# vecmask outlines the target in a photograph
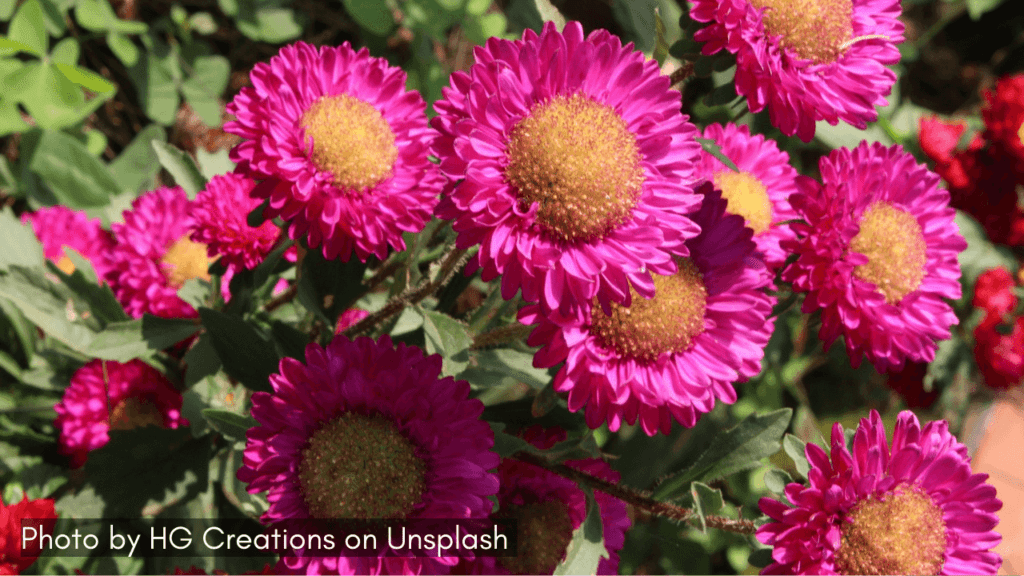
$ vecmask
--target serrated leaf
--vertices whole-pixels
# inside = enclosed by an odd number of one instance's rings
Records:
[[[805,454],[806,445],[802,440],[791,434],[786,434],[783,439],[782,444],[785,452],[794,462],[798,473],[802,478],[806,478],[810,469],[810,465]]]
[[[472,345],[473,339],[465,325],[449,316],[436,312],[421,309],[420,312],[424,319],[425,348],[428,354],[441,354],[443,361],[442,376],[453,376],[462,372],[468,365],[468,349]]]
[[[43,179],[61,203],[76,209],[108,205],[111,196],[118,193],[118,186],[105,165],[99,160],[92,156],[83,144],[74,138],[61,132],[47,130],[43,134],[41,140],[32,157],[29,169]]]
[[[593,494],[593,490],[588,486],[579,486],[586,496],[587,512],[584,522],[575,530],[567,548],[565,559],[557,565],[553,573],[557,575],[576,574],[596,574],[598,566],[602,558],[610,558],[603,539],[603,528],[600,509]]]
[[[761,459],[773,455],[779,450],[780,440],[788,426],[792,417],[792,409],[786,408],[760,415],[753,413],[733,428],[722,433],[697,459],[691,466],[661,483],[655,491],[655,498],[659,500],[668,500],[684,495],[691,481],[708,481],[727,476],[734,473],[756,467]]]
[[[212,427],[229,439],[238,442],[246,442],[246,432],[250,429],[261,425],[250,416],[245,416],[229,411],[209,408],[202,411],[202,414]]]
[[[230,315],[207,308],[199,308],[199,314],[226,373],[253,391],[271,391],[269,376],[277,372],[279,359],[273,344],[259,333],[254,326],[237,316]]]
[[[701,145],[705,152],[709,153],[723,163],[725,166],[734,171],[739,171],[735,163],[727,156],[722,152],[720,146],[713,139],[697,137],[696,139]]]
[[[183,188],[190,198],[194,198],[197,193],[205,189],[207,182],[196,164],[190,156],[179,148],[161,141],[153,140],[151,144],[161,165],[171,174],[177,185]]]
[[[707,531],[706,520],[707,516],[715,513],[722,508],[724,503],[721,490],[712,488],[700,482],[693,482],[690,489],[694,504],[694,511],[697,515],[699,522],[699,528],[702,533]]]

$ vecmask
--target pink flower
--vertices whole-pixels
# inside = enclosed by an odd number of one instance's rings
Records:
[[[243,466],[236,474],[252,494],[267,491],[270,507],[261,518],[267,523],[285,520],[351,518],[486,518],[493,506],[488,497],[497,493],[498,479],[489,471],[498,465],[498,456],[492,452],[493,434],[487,423],[480,420],[484,404],[469,398],[470,386],[464,381],[440,377],[441,356],[424,357],[420,349],[403,344],[393,345],[389,337],[348,339],[339,335],[325,348],[311,343],[306,349],[306,364],[287,357],[281,361],[280,372],[269,377],[274,393],[257,392],[252,397],[252,416],[262,424],[249,430]],[[457,557],[405,558],[388,554],[372,557],[309,557],[300,550],[281,559],[289,570],[311,574],[438,573],[456,563]]]
[[[254,197],[271,200],[265,215],[289,220],[291,238],[304,238],[311,249],[322,245],[325,258],[348,260],[354,252],[363,262],[372,254],[384,260],[389,247],[399,251],[405,248],[402,232],[420,232],[430,217],[442,180],[428,157],[433,132],[426,123],[425,104],[418,92],[405,90],[406,75],[400,68],[389,66],[384,58],[372,58],[365,47],[357,52],[348,44],[317,47],[300,42],[283,48],[269,63],[258,63],[251,72],[252,87],[244,87],[226,109],[238,119],[225,124],[224,130],[246,139],[230,152],[240,171],[261,182],[253,192]]]
[[[23,214],[22,221],[31,223],[33,230],[43,246],[44,256],[58,266],[63,272],[70,274],[74,269],[74,265],[64,252],[64,246],[70,247],[90,262],[99,278],[102,279],[110,267],[109,256],[114,243],[112,234],[101,227],[99,219],[89,219],[84,212],[74,211],[59,205],[40,209],[36,212]]]
[[[694,0],[690,15],[694,20],[711,24],[695,34],[693,39],[705,43],[702,53],[709,56],[725,49],[736,56],[736,92],[747,99],[750,110],[756,113],[767,108],[773,125],[787,135],[796,135],[807,143],[814,135],[816,121],[824,120],[833,125],[841,121],[862,129],[877,118],[876,106],[884,106],[897,76],[887,66],[898,62],[900,57],[896,44],[904,42],[900,0],[817,0],[811,4],[768,0]]]
[[[808,486],[790,482],[784,491],[788,503],[763,497],[759,504],[762,511],[776,521],[759,527],[756,538],[773,548],[774,563],[763,570],[761,574],[995,574],[1002,562],[998,554],[990,551],[1002,538],[994,530],[999,520],[995,513],[1002,507],[994,487],[987,483],[988,474],[972,474],[967,448],[949,433],[946,421],[930,422],[922,428],[916,416],[908,410],[899,414],[890,446],[880,414],[872,410],[869,418],[862,419],[849,448],[841,424],[833,425],[830,455],[815,444],[807,444],[805,454],[811,466]]]
[[[93,360],[76,371],[60,402],[54,407],[57,414],[54,426],[60,430],[60,453],[71,456],[71,466],[76,469],[85,463],[88,452],[104,446],[109,440],[109,429],[123,430],[152,425],[171,429],[189,425],[188,421],[181,416],[182,396],[161,373],[140,360],[133,360],[125,364],[113,361]]]
[[[792,225],[799,239],[782,243],[799,257],[783,271],[782,280],[792,283],[794,291],[806,293],[803,312],[822,311],[820,336],[827,348],[842,334],[853,366],[859,365],[863,353],[881,372],[902,367],[905,361],[930,362],[934,357],[938,340],[950,338],[950,327],[959,321],[947,301],[959,299],[961,293],[958,255],[967,245],[956,227],[947,191],[938,188],[938,178],[897,146],[891,148],[863,143],[852,150],[841,148],[820,161],[823,185],[801,176],[799,193],[790,200],[806,222]]]
[[[510,300],[521,288],[523,299],[564,315],[573,314],[596,298],[606,307],[610,302],[628,304],[634,292],[647,299],[654,294],[651,274],[674,274],[673,254],[686,255],[684,242],[699,232],[686,214],[697,207],[700,197],[692,193],[699,150],[695,129],[680,112],[680,97],[654,62],[602,29],[584,37],[580,23],[570,21],[560,33],[550,21],[539,36],[528,29],[519,42],[493,38],[476,50],[476,64],[467,72],[455,72],[431,123],[441,133],[433,148],[449,181],[437,210],[438,217],[452,220],[459,248],[481,246],[471,265],[481,268],[485,282],[501,276],[502,296]]]

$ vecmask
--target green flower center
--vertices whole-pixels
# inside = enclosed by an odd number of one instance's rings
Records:
[[[404,518],[421,502],[425,487],[425,464],[409,441],[396,427],[392,421],[379,416],[369,416],[348,412],[326,423],[310,437],[299,464],[299,484],[311,516],[320,519],[345,518]]]
[[[128,430],[150,426],[164,427],[164,417],[157,405],[143,398],[130,397],[121,401],[111,409],[109,420],[110,430]]]
[[[915,488],[904,487],[879,499],[871,498],[860,502],[849,511],[841,527],[841,543],[836,555],[836,569],[843,574],[940,574],[947,543],[946,528],[941,510],[928,495]]]
[[[564,558],[573,533],[573,528],[566,504],[560,500],[548,500],[548,501],[517,506],[510,506],[501,513],[503,517],[515,519],[518,525],[517,539],[518,547],[516,556],[498,558],[502,565],[513,574],[551,574],[557,566]]]
[[[524,208],[539,202],[537,221],[543,230],[565,241],[586,240],[602,237],[628,220],[640,197],[644,174],[636,140],[625,122],[612,108],[581,94],[558,96],[535,107],[512,129],[507,148],[508,165],[505,170],[505,178],[515,189]]]
[[[655,361],[663,352],[676,353],[688,349],[696,337],[704,331],[704,320],[707,297],[707,291],[701,274],[689,259],[679,259],[677,274],[668,276],[654,275],[655,295],[653,299],[645,299],[632,290],[631,306],[627,307],[612,303],[610,315],[605,315],[599,304],[592,307],[591,331],[602,346],[616,351],[619,355],[645,361]]]
[[[757,234],[764,232],[770,227],[772,220],[772,205],[765,186],[761,182],[758,178],[747,172],[735,172],[728,169],[714,174],[714,186],[721,190],[723,198],[727,201],[727,212],[744,217],[747,225]]]
[[[163,270],[169,285],[176,288],[181,286],[190,279],[199,278],[207,281],[211,279],[208,269],[213,260],[209,258],[206,245],[192,241],[187,234],[173,243],[167,250],[161,260],[163,264]]]
[[[869,206],[860,219],[860,231],[851,242],[850,250],[862,254],[868,258],[868,263],[856,267],[854,273],[857,277],[874,284],[890,304],[897,304],[908,294],[918,288],[926,274],[927,247],[921,226],[913,215],[903,209],[888,203],[879,201]]]
[[[852,0],[751,0],[751,4],[757,8],[765,8],[763,20],[765,28],[769,35],[781,37],[781,45],[795,53],[802,58],[821,64],[833,63],[844,53],[852,36]]]
[[[305,134],[313,139],[312,161],[319,169],[332,172],[334,185],[345,190],[362,190],[377,184],[390,176],[398,155],[394,134],[387,121],[378,110],[368,103],[344,94],[333,96],[321,96],[301,117],[301,125],[305,130]]]

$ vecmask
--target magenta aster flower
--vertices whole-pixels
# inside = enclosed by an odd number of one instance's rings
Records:
[[[182,396],[160,372],[140,360],[123,363],[97,360],[88,362],[74,373],[61,401],[54,408],[57,414],[54,426],[60,430],[60,453],[71,456],[71,466],[76,469],[85,463],[88,452],[104,446],[109,440],[108,430],[125,430],[152,425],[171,429],[190,424],[181,416]]]
[[[440,133],[434,149],[450,182],[436,212],[440,218],[452,219],[459,248],[481,245],[473,262],[487,281],[501,276],[502,295],[508,300],[521,288],[524,299],[567,314],[595,299],[628,304],[633,290],[645,298],[653,295],[652,273],[673,274],[676,270],[672,254],[685,253],[684,241],[699,232],[687,215],[700,201],[692,191],[699,152],[695,129],[680,112],[680,96],[654,62],[602,29],[584,38],[581,24],[570,21],[560,33],[549,21],[539,36],[528,29],[520,42],[495,39],[476,49],[476,64],[466,73],[456,71],[436,108],[439,115],[431,122]]]
[[[481,574],[552,574],[557,565],[563,560],[574,530],[582,525],[586,517],[586,497],[576,483],[534,465],[511,459],[503,459],[498,469],[500,485],[498,496],[499,509],[492,515],[497,518],[511,518],[518,522],[518,548],[516,557],[480,557],[461,564],[455,572]],[[618,574],[619,552],[625,541],[625,532],[632,526],[623,502],[600,491],[595,491],[595,498],[601,513],[604,543],[609,557],[600,560],[595,574]],[[540,426],[533,426],[520,432],[520,436],[538,448],[546,449],[567,438],[566,432],[558,428],[545,429]],[[611,482],[618,482],[621,476],[605,462],[597,458],[565,461],[565,465]]]
[[[707,183],[701,189],[707,192],[701,207],[694,217],[702,232],[687,243],[689,258],[678,257],[678,273],[653,277],[656,290],[653,300],[634,296],[631,306],[613,304],[609,314],[595,304],[578,317],[544,316],[538,305],[526,306],[520,313],[520,322],[538,325],[527,341],[543,347],[535,354],[534,365],[547,368],[565,362],[554,379],[555,390],[568,393],[569,410],[576,411],[586,406],[586,423],[594,429],[606,421],[613,432],[624,422],[632,424],[638,420],[647,435],[670,431],[672,416],[685,426],[693,426],[699,415],[712,410],[716,398],[730,404],[738,398],[732,384],[760,373],[764,349],[773,330],[772,299],[764,289],[769,281],[752,240],[752,231],[744,226],[742,217],[725,213],[726,201]]]
[[[268,523],[285,520],[352,518],[486,518],[493,506],[488,497],[497,493],[498,480],[489,470],[498,465],[491,428],[479,418],[484,408],[481,402],[469,399],[469,384],[449,377],[440,380],[441,356],[424,357],[420,349],[402,344],[394,345],[386,335],[377,341],[364,337],[351,341],[339,335],[325,348],[311,344],[306,348],[306,365],[287,357],[280,362],[280,373],[270,376],[274,394],[257,392],[253,396],[252,416],[262,425],[249,430],[243,465],[237,475],[251,493],[268,491],[269,508],[261,519]],[[344,557],[312,558],[300,552],[282,559],[289,569],[314,574],[438,573],[456,562],[458,558]],[[371,468],[366,462],[386,463]]]
[[[789,154],[779,150],[774,141],[767,140],[761,135],[751,136],[747,126],[711,124],[704,129],[704,137],[714,140],[719,146],[722,153],[736,164],[738,171],[733,171],[710,153],[702,152],[699,174],[704,178],[712,181],[728,202],[727,211],[744,217],[747,226],[754,230],[754,239],[767,264],[773,268],[781,267],[788,255],[780,246],[780,241],[794,236],[789,227],[779,223],[798,218],[789,201],[790,195],[796,192],[796,171],[789,163]]]
[[[214,176],[208,183],[206,189],[198,194],[193,204],[192,213],[195,222],[191,231],[190,239],[194,242],[206,245],[208,257],[218,259],[233,273],[245,269],[254,269],[273,248],[281,235],[280,229],[269,219],[256,228],[247,225],[248,214],[260,205],[260,201],[250,197],[250,193],[256,185],[255,181],[235,172],[222,175]]]
[[[994,487],[987,483],[988,474],[972,474],[967,448],[950,433],[946,421],[929,422],[923,428],[910,410],[899,413],[890,447],[880,415],[875,410],[859,424],[851,448],[847,447],[842,425],[834,424],[831,437],[831,457],[816,444],[807,444],[805,454],[810,464],[809,487],[791,482],[784,491],[790,505],[771,498],[761,498],[759,508],[776,521],[759,527],[756,538],[773,547],[773,562],[762,574],[995,574],[1002,562],[1000,556],[990,550],[1002,540],[994,530],[999,520],[995,514],[1002,506]]]
[[[106,276],[116,296],[130,316],[138,318],[147,313],[170,318],[196,317],[197,311],[177,296],[177,290],[188,280],[194,278],[210,279],[208,268],[212,261],[207,257],[207,247],[192,240],[188,235],[194,224],[194,206],[180,187],[170,188],[164,187],[140,196],[132,203],[132,209],[124,212],[124,223],[111,225],[116,242],[111,255],[111,267]]]
[[[904,25],[899,19],[901,8],[899,0],[814,0],[810,2],[788,2],[780,0],[695,0],[690,15],[694,20],[712,23],[694,35],[695,40],[705,42],[702,53],[709,56],[725,49],[737,56],[735,83],[737,94],[747,97],[749,109],[756,114],[767,107],[772,123],[787,135],[796,135],[806,142],[814,136],[816,120],[824,120],[833,125],[843,121],[862,129],[878,116],[874,106],[884,105],[896,79],[896,74],[885,66],[897,63],[900,57],[896,44],[903,42]]]
[[[40,209],[35,212],[22,215],[22,221],[31,223],[34,233],[43,246],[44,256],[55,264],[59,269],[68,274],[74,272],[74,265],[64,252],[64,246],[70,247],[88,260],[95,270],[98,277],[102,279],[109,268],[109,254],[114,244],[113,237],[110,232],[102,228],[99,219],[89,219],[86,214],[59,205]]]
[[[945,299],[956,300],[961,296],[960,269],[957,257],[967,246],[956,226],[947,191],[938,187],[939,177],[920,164],[900,147],[863,143],[852,150],[841,148],[820,161],[823,185],[803,176],[797,183],[801,191],[790,200],[806,222],[792,225],[799,239],[782,244],[800,257],[783,271],[782,280],[791,282],[795,291],[808,293],[803,305],[804,313],[821,309],[822,326],[819,335],[828,348],[842,333],[853,366],[859,365],[862,352],[881,372],[902,367],[906,359],[923,363],[933,360],[938,340],[950,338],[950,327],[959,321]]]
[[[364,262],[371,253],[384,260],[389,246],[397,250],[405,249],[402,232],[419,232],[430,217],[443,179],[428,158],[430,142],[434,134],[427,124],[424,102],[418,92],[405,90],[406,75],[401,69],[389,66],[385,59],[370,57],[365,47],[356,53],[347,42],[337,47],[317,47],[300,42],[283,48],[269,63],[258,63],[251,72],[252,87],[245,87],[226,108],[238,120],[226,123],[223,130],[246,139],[230,152],[242,172],[262,182],[253,192],[256,197],[271,199],[266,215],[290,221],[290,237],[306,239],[310,248],[322,246],[326,258],[348,260],[353,252]]]

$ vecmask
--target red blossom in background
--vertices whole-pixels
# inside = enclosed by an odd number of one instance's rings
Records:
[[[52,534],[57,516],[55,512],[54,501],[50,499],[29,500],[27,494],[20,503],[6,505],[0,499],[0,575],[19,574],[35,562],[41,551],[38,543],[22,549],[20,537],[23,520],[28,519],[39,521],[36,525],[48,534]]]

